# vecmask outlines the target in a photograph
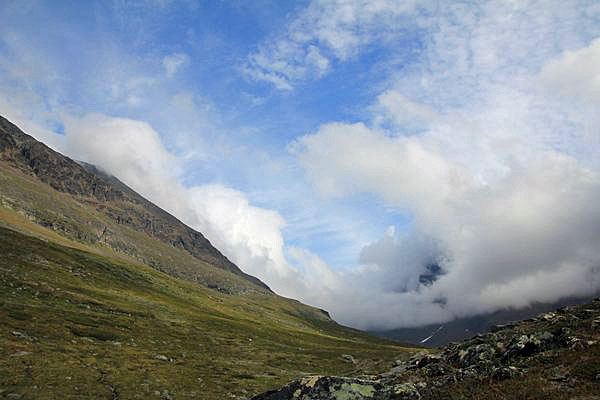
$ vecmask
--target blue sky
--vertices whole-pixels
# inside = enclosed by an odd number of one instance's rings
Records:
[[[0,113],[52,147],[72,157],[97,164],[204,234],[245,271],[259,276],[281,294],[329,309],[340,321],[360,327],[380,328],[416,325],[596,291],[600,261],[595,252],[600,215],[594,210],[600,191],[599,175],[600,7],[593,1],[535,2],[399,1],[220,1],[182,0],[93,1],[27,1],[4,1],[0,7],[4,21],[0,29]],[[441,265],[444,274],[429,288],[418,284],[432,258]]]
[[[276,209],[286,218],[294,218],[296,211],[285,193],[290,186],[307,196],[317,196],[307,188],[288,184],[301,179],[302,172],[289,164],[283,170],[267,171],[257,158],[288,164],[286,147],[294,138],[318,129],[319,125],[330,120],[357,121],[363,116],[373,94],[365,86],[376,86],[384,77],[381,72],[369,73],[386,55],[375,47],[362,57],[340,64],[335,74],[328,74],[318,81],[306,81],[292,93],[278,90],[269,83],[253,80],[242,72],[249,54],[256,52],[263,42],[282,32],[294,13],[307,4],[287,2],[244,3],[210,2],[101,2],[83,4],[79,2],[33,3],[28,7],[9,5],[10,23],[3,28],[7,36],[29,48],[28,63],[49,75],[34,83],[48,114],[30,116],[50,129],[61,133],[62,127],[60,112],[79,114],[91,112],[146,121],[159,133],[166,147],[179,155],[198,151],[204,153],[187,161],[181,178],[186,185],[218,183],[246,192],[256,206]],[[352,243],[336,234],[337,226],[323,227],[307,236],[295,232],[294,225],[285,228],[290,242],[314,249],[339,269],[355,264],[360,243]],[[392,224],[406,220],[389,212],[376,200],[358,196],[327,206],[339,209],[344,219],[362,218],[360,231],[370,232],[359,239],[369,240]],[[167,97],[182,95],[195,102],[197,116],[163,106]],[[165,58],[180,54],[184,60],[171,77],[165,78]],[[310,219],[326,218],[319,204],[313,204]],[[187,145],[202,140],[202,148],[197,150]],[[274,190],[281,192],[273,197],[264,194]],[[213,154],[211,140],[218,142]],[[11,48],[5,45],[6,54],[10,56]],[[23,84],[6,79],[6,84]],[[406,42],[407,50],[415,45],[411,42]],[[362,213],[367,204],[370,212]],[[355,246],[343,250],[339,246]]]

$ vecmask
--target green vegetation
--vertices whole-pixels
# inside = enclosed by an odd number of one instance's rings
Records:
[[[337,324],[320,310],[273,294],[257,279],[240,271],[202,236],[116,180],[87,165],[81,165],[45,147],[0,116],[0,397],[48,399],[102,398],[107,399],[208,399],[245,398],[308,374],[354,374],[379,372],[388,368],[393,360],[411,354],[411,350],[394,342],[378,339]]]
[[[389,368],[392,360],[409,354],[408,350],[395,343],[367,336],[360,332],[337,325],[318,310],[294,301],[258,291],[230,295],[170,276],[135,262],[90,252],[39,239],[5,228],[0,228],[0,373],[0,395],[15,393],[27,398],[45,399],[94,398],[116,399],[143,398],[200,398],[204,399],[243,398],[278,386],[306,374],[340,374],[349,375],[381,371]],[[343,359],[341,354],[351,354],[356,360],[356,365]]]
[[[75,196],[57,191],[34,176],[27,174],[8,163],[0,160],[0,223],[33,235],[40,236],[59,243],[104,255],[115,256],[135,262],[141,262],[171,275],[209,285],[230,289],[234,291],[257,290],[256,286],[244,278],[204,261],[181,249],[139,230],[137,226],[119,223],[109,216],[115,214],[127,214],[129,209],[140,207],[132,203],[112,202],[99,202],[93,198]]]

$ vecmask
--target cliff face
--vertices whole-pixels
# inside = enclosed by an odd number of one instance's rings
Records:
[[[325,400],[360,399],[381,400],[404,399],[569,399],[595,399],[599,397],[585,397],[600,394],[600,298],[589,304],[565,307],[522,322],[493,327],[491,331],[460,343],[453,343],[432,351],[418,353],[408,361],[399,360],[394,368],[380,375],[357,377],[314,376],[295,381],[280,389],[255,396],[252,400]]]
[[[22,198],[28,193],[15,193],[14,188],[0,187],[0,197],[3,192],[8,195],[1,201],[7,205],[24,213],[44,226],[53,227],[67,237],[81,241],[95,243],[102,243],[114,249],[131,255],[163,271],[193,279],[193,271],[188,271],[184,274],[177,270],[177,266],[159,257],[150,257],[141,247],[152,247],[119,235],[120,227],[126,227],[138,232],[142,232],[149,237],[184,251],[200,261],[233,273],[261,289],[270,290],[267,286],[258,279],[245,273],[223,255],[200,233],[190,228],[174,217],[145,199],[114,177],[106,175],[91,165],[76,162],[54,151],[23,132],[13,124],[0,116],[0,160],[6,173],[10,173],[9,168],[14,168],[26,176],[32,176],[56,191],[68,195],[80,204],[90,208],[108,219],[107,223],[92,220],[78,221],[76,215],[65,210],[57,211],[55,205],[37,203],[28,208]],[[82,224],[88,225],[87,229],[80,228]],[[40,209],[48,210],[43,214]]]

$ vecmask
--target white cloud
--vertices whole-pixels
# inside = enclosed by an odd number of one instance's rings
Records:
[[[397,234],[392,226],[382,238],[363,247],[359,259],[360,263],[371,267],[368,271],[371,284],[386,292],[404,292],[418,290],[420,283],[420,277],[424,275],[438,275],[438,271],[429,269],[434,265],[439,266],[444,260],[443,251],[435,240],[423,234],[417,232]]]
[[[65,117],[65,131],[67,138],[67,153],[76,155],[85,161],[101,167],[111,174],[119,177],[138,190],[145,192],[154,185],[156,180],[171,180],[176,178],[181,170],[177,159],[165,149],[158,134],[148,123],[124,118],[113,118],[98,114],[89,114],[82,118]]]
[[[398,126],[406,128],[413,127],[415,128],[424,127],[439,117],[432,107],[411,100],[396,90],[387,90],[378,96],[375,108],[378,120],[374,122],[378,123],[390,121]]]
[[[333,61],[344,61],[356,55],[362,48],[375,41],[389,40],[404,28],[409,19],[401,18],[414,10],[414,1],[401,2],[390,0],[366,1],[346,1],[342,0],[330,1],[313,1],[313,2],[290,22],[283,37],[265,42],[258,51],[250,55],[243,71],[253,79],[266,81],[274,84],[277,89],[291,90],[296,83],[308,78],[318,78],[328,72]]]
[[[306,294],[310,292],[302,282],[296,271],[287,263],[284,254],[284,240],[281,232],[285,225],[284,219],[275,211],[251,205],[244,193],[222,185],[214,184],[188,187],[182,184],[180,174],[183,160],[165,148],[158,133],[146,122],[91,113],[81,118],[70,116],[65,117],[66,153],[71,157],[91,163],[117,177],[136,191],[177,217],[190,226],[200,231],[223,253],[246,272],[259,277],[279,293],[310,298]]]
[[[589,46],[570,51],[566,51],[560,56],[548,62],[543,68],[540,75],[542,82],[558,94],[580,100],[596,104],[600,101],[600,38],[591,42]]]
[[[162,63],[165,70],[166,76],[169,78],[171,78],[176,74],[178,70],[184,66],[188,65],[190,61],[189,55],[182,53],[174,53],[163,58]]]
[[[397,303],[384,313],[362,315],[360,321],[363,326],[388,326],[423,323],[493,310],[504,307],[522,306],[532,301],[554,300],[562,296],[574,296],[592,293],[600,288],[600,281],[595,274],[600,266],[600,257],[595,250],[600,244],[600,214],[594,206],[600,199],[600,174],[582,166],[573,157],[549,151],[541,151],[525,163],[509,159],[498,174],[484,182],[470,172],[476,170],[451,161],[443,149],[436,148],[430,137],[391,138],[360,125],[329,124],[322,127],[318,133],[301,138],[295,149],[308,177],[324,195],[342,196],[363,191],[376,193],[391,204],[414,213],[416,228],[431,239],[419,239],[419,232],[411,232],[411,238],[386,237],[364,248],[361,261],[376,266],[357,276],[363,295],[376,290],[383,292],[370,299],[374,306],[395,296]],[[431,260],[438,260],[445,273],[430,287],[418,286],[418,279]],[[536,286],[534,278],[546,277],[559,281],[562,275],[563,287],[549,295],[547,285],[540,279]],[[417,299],[429,313],[393,316],[414,305]],[[342,321],[354,321],[358,316],[342,308],[336,302],[335,309]],[[443,298],[445,305],[436,311],[432,302]],[[347,297],[350,292],[338,293],[338,301]],[[349,286],[359,286],[347,278]],[[399,288],[412,294],[397,293]],[[577,279],[569,281],[576,271]],[[519,292],[527,287],[528,293]]]
[[[573,52],[563,53],[561,49],[581,47],[582,31],[593,30],[594,18],[580,14],[577,7],[565,9],[555,2],[541,9],[526,2],[510,3],[485,2],[475,9],[457,4],[429,16],[419,16],[419,24],[426,31],[426,46],[413,64],[390,76],[387,87],[375,98],[370,122],[348,123],[331,122],[321,125],[317,131],[299,138],[289,147],[305,170],[306,177],[323,196],[343,198],[365,192],[376,194],[391,206],[411,214],[415,220],[410,231],[385,237],[363,248],[360,261],[366,265],[340,277],[343,285],[331,307],[338,319],[365,327],[394,327],[446,321],[453,318],[511,307],[521,307],[536,301],[553,301],[566,296],[588,295],[600,289],[600,256],[593,250],[599,246],[600,213],[593,206],[600,200],[599,148],[582,133],[585,127],[597,133],[597,125],[585,124],[581,121],[598,121],[591,107],[575,115],[563,111],[574,107],[574,103],[554,103],[538,87],[540,69],[543,82],[575,101],[596,99],[595,80],[596,42]],[[444,272],[430,287],[418,282],[431,258],[437,259]]]
[[[272,282],[288,275],[288,271],[283,252],[284,241],[281,230],[285,225],[284,219],[275,211],[250,205],[246,195],[233,189],[214,184],[189,188],[188,194],[192,209],[205,220],[205,225],[196,227],[208,236],[215,246],[231,257],[240,266],[250,273]]]
[[[323,194],[341,196],[364,191],[380,192],[387,201],[401,206],[423,199],[428,199],[431,211],[438,208],[455,192],[464,191],[467,186],[471,184],[469,177],[459,163],[453,163],[436,153],[428,150],[420,139],[413,137],[389,137],[380,132],[373,131],[362,123],[352,124],[333,123],[322,126],[318,134],[301,137],[291,148],[305,167],[308,177]]]

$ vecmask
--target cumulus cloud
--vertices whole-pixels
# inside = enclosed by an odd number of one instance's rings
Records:
[[[444,261],[444,253],[438,242],[434,239],[418,232],[397,234],[393,226],[387,229],[387,233],[380,239],[363,247],[359,257],[359,262],[367,267],[372,277],[371,281],[379,288],[386,292],[393,292],[400,293],[417,290],[422,285],[429,285],[444,273],[440,266]]]
[[[388,137],[363,125],[330,124],[298,141],[295,150],[310,179],[325,196],[344,196],[359,192],[373,192],[391,204],[413,214],[415,230],[398,237],[390,235],[363,248],[360,261],[374,267],[359,273],[355,286],[366,292],[375,289],[381,291],[371,301],[374,307],[386,298],[396,298],[396,302],[382,314],[363,314],[361,322],[367,326],[431,323],[433,316],[441,320],[503,308],[524,306],[533,301],[555,300],[560,297],[590,294],[600,288],[598,272],[600,257],[595,250],[600,244],[600,213],[594,206],[600,199],[600,175],[568,155],[543,150],[526,161],[506,160],[502,170],[484,181],[474,173],[479,168],[454,161],[429,135],[414,137]],[[419,279],[431,263],[438,263],[443,272],[432,285],[422,285]],[[405,312],[418,299],[430,313],[414,314],[411,320]],[[547,281],[562,282],[562,289],[549,291]],[[351,321],[358,315],[341,315]],[[348,296],[348,292],[339,294],[340,298]]]
[[[164,146],[158,133],[146,122],[123,118],[115,118],[100,114],[90,114],[81,118],[65,117],[65,131],[67,143],[67,153],[73,157],[94,164],[120,179],[141,194],[175,215],[189,225],[202,232],[222,251],[247,272],[263,277],[273,274],[285,275],[281,229],[285,223],[277,212],[250,205],[246,196],[240,192],[217,184],[186,187],[181,182],[182,160]]]
[[[241,266],[252,273],[272,281],[288,276],[288,272],[283,252],[284,241],[281,230],[285,225],[284,219],[275,211],[250,205],[247,196],[239,191],[219,185],[212,184],[189,188],[189,200],[195,212],[205,220],[204,226],[199,227],[201,231],[206,233],[218,248],[230,256]]]
[[[587,46],[574,50],[569,50],[565,52],[559,57],[548,62],[543,68],[540,75],[543,82],[560,95],[596,104],[600,101],[600,39],[596,39]]]
[[[569,9],[569,17],[560,21],[562,35],[555,35],[558,5],[552,4],[540,11],[526,3],[509,5],[490,2],[471,10],[458,5],[419,22],[426,31],[433,27],[427,45],[413,67],[391,75],[388,85],[374,100],[371,119],[358,123],[328,122],[293,143],[288,147],[304,168],[307,179],[324,197],[345,198],[361,193],[374,193],[389,205],[414,217],[409,230],[387,235],[363,248],[359,261],[363,266],[339,276],[344,288],[337,293],[338,302],[333,307],[339,319],[366,327],[414,326],[511,307],[522,307],[536,301],[554,301],[562,297],[588,295],[600,290],[600,257],[597,253],[600,213],[593,207],[600,199],[600,172],[597,167],[598,147],[590,147],[581,121],[598,121],[594,115],[580,109],[576,119],[536,86],[539,80],[562,96],[589,103],[597,97],[595,68],[597,40],[582,48],[576,20],[583,26],[594,23]],[[429,266],[436,264],[440,269],[433,275]]]
[[[163,58],[162,63],[165,70],[166,76],[169,78],[173,77],[177,72],[178,70],[189,63],[190,59],[188,55],[183,53],[174,53]]]

